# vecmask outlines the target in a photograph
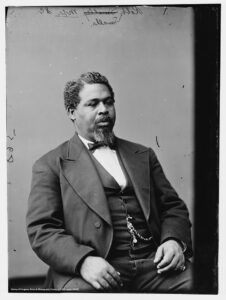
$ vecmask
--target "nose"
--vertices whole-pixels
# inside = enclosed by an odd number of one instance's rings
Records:
[[[100,114],[108,114],[108,110],[106,106],[103,102],[101,102],[99,103],[98,112]]]

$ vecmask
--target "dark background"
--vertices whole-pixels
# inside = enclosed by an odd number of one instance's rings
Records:
[[[218,289],[218,208],[219,202],[218,198],[219,180],[219,115],[220,103],[219,99],[220,85],[220,5],[201,5],[195,7],[195,272],[194,272],[196,288],[199,293],[217,293]]]

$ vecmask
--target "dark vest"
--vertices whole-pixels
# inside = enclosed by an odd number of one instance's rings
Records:
[[[146,238],[151,236],[146,223],[143,213],[136,196],[130,179],[120,159],[119,161],[127,181],[126,187],[122,190],[117,182],[95,158],[93,155],[91,155],[95,166],[102,182],[108,203],[112,221],[114,233],[112,246],[108,258],[110,260],[118,257],[129,256],[133,259],[138,259],[147,257],[156,247],[152,239],[149,241],[144,241],[138,237],[136,237],[138,243],[133,243],[134,240],[129,232],[126,219],[128,215],[132,217],[131,222],[140,235]]]

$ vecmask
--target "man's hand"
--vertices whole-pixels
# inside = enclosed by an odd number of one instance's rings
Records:
[[[180,270],[180,268],[183,272],[183,267],[185,262],[185,258],[180,245],[177,241],[173,240],[167,240],[167,241],[160,245],[157,250],[155,256],[154,263],[158,265],[157,266],[158,271],[157,271],[159,274],[174,270]]]
[[[89,256],[84,259],[84,260],[81,266],[80,271],[82,278],[92,285],[95,289],[100,290],[107,290],[118,289],[122,286],[122,282],[120,278],[120,274],[104,259],[100,257]]]

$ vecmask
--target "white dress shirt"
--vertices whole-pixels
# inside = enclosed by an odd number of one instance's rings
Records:
[[[120,165],[116,151],[106,146],[102,146],[102,147],[95,149],[92,154],[97,160],[106,170],[116,181],[122,189],[125,188],[127,181],[126,183],[126,178]],[[88,150],[88,143],[94,143],[90,141],[89,141],[81,136],[79,135],[78,135],[81,140],[87,148]]]

